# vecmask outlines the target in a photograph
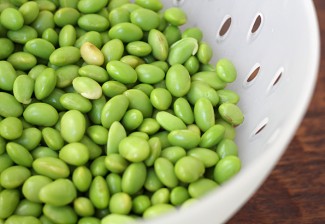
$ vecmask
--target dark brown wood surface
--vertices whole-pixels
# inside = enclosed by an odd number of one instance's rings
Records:
[[[279,162],[271,174],[257,192],[253,196],[227,224],[258,223],[293,223],[298,224],[302,223],[321,224],[325,224],[325,0],[314,0],[318,16],[320,28],[322,44],[321,49],[321,60],[317,85],[315,91],[307,112],[294,138]]]

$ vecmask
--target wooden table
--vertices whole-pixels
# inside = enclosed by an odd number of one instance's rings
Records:
[[[261,187],[255,194],[227,224],[255,223],[259,224],[270,223],[280,224],[287,223],[301,224],[300,223],[325,224],[325,0],[314,0],[318,16],[321,32],[322,45],[321,50],[322,57],[320,67],[318,80],[314,94],[308,110],[294,138],[281,159],[271,174]]]

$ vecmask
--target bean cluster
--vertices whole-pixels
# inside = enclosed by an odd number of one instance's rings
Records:
[[[227,59],[220,59],[214,66],[210,62],[214,51],[203,39],[203,32],[197,27],[181,28],[187,21],[187,16],[182,9],[175,7],[164,9],[160,0],[135,0],[133,4],[128,0],[0,0],[0,224],[31,224],[46,223],[113,224],[125,223],[140,218],[151,218],[190,204],[228,180],[240,171],[241,164],[235,139],[235,127],[243,122],[244,116],[237,104],[239,97],[235,92],[224,88],[235,80],[237,75],[234,65]]]

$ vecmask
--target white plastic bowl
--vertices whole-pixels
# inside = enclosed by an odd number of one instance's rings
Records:
[[[237,128],[237,142],[240,148],[240,157],[243,163],[242,170],[235,178],[189,207],[146,222],[152,224],[199,224],[225,223],[252,195],[267,177],[287,147],[300,123],[307,108],[313,92],[317,76],[320,51],[320,45],[317,19],[312,0],[177,0],[163,0],[165,7],[179,6],[187,12],[189,22],[187,26],[198,26],[204,31],[204,40],[214,47],[214,56],[212,63],[216,62],[219,58],[225,57],[233,61],[238,71],[237,81],[229,87],[236,90],[241,97],[239,105],[245,114],[244,124]],[[222,29],[222,33],[227,30],[224,35],[220,35],[221,26],[228,26],[231,19],[229,29]]]

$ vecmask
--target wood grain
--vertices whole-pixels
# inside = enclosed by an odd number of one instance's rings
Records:
[[[325,45],[325,0],[314,0],[318,16],[321,34],[322,45],[321,52],[322,57],[320,67],[318,79],[314,95],[307,112],[294,138],[283,156],[271,174],[261,187],[233,218],[228,221],[228,224],[247,223],[293,223],[298,224],[302,223],[321,224],[325,224]]]

